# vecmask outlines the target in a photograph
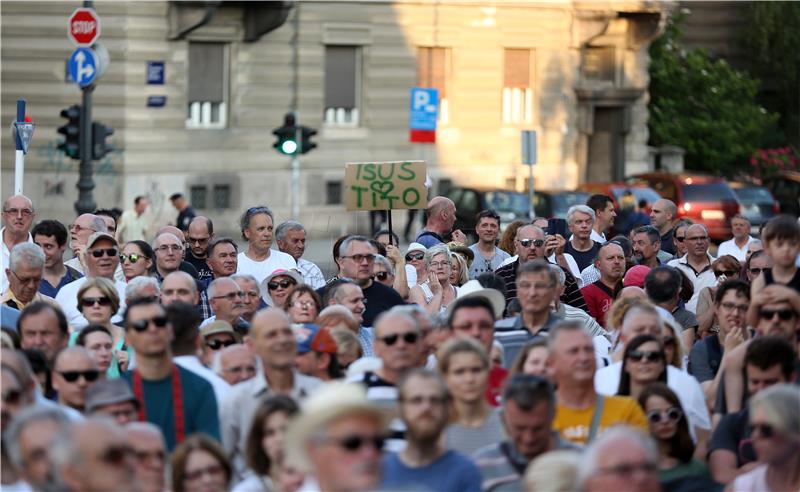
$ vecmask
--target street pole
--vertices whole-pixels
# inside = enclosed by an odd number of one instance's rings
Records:
[[[301,129],[298,119],[299,71],[299,2],[294,5],[294,10],[292,48],[292,66],[293,70],[292,79],[292,89],[291,110],[294,114],[295,128],[295,141],[298,146],[292,156],[291,167],[291,214],[293,219],[300,221],[299,211],[300,205],[300,164],[299,157],[302,145],[301,140],[302,136]]]
[[[24,148],[22,144],[22,138],[15,126],[15,171],[14,194],[19,195],[23,193],[24,171],[24,161],[25,157]],[[17,102],[17,106],[16,123],[24,123],[25,119],[25,109],[26,103],[24,99],[19,99]]]
[[[295,114],[295,141],[298,145],[292,156],[291,167],[291,179],[292,183],[291,190],[291,208],[292,218],[299,221],[300,171],[300,164],[299,157],[301,149],[301,141],[302,135],[301,128],[296,118],[296,112]]]
[[[78,199],[74,205],[75,209],[78,214],[89,213],[95,210],[96,206],[93,195],[93,190],[95,186],[93,179],[92,144],[92,119],[91,115],[92,105],[92,93],[94,89],[94,83],[82,88],[82,108],[80,120],[80,156],[79,179],[77,186],[79,192]],[[83,6],[87,8],[93,8],[93,2],[88,0],[83,2]]]

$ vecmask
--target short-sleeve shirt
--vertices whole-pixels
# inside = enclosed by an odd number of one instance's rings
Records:
[[[602,244],[593,241],[590,249],[586,251],[578,251],[573,247],[571,242],[567,241],[563,252],[572,255],[577,264],[580,272],[593,263]]]
[[[297,266],[296,262],[292,256],[274,249],[272,249],[269,256],[264,260],[260,261],[256,261],[249,258],[244,251],[237,254],[237,274],[248,274],[253,276],[257,281],[259,288],[262,288],[263,281],[276,270],[280,269],[287,270],[297,270]]]
[[[469,246],[469,249],[475,254],[474,259],[469,269],[469,278],[474,279],[484,273],[493,273],[506,259],[511,258],[509,254],[496,246],[493,256],[490,258],[485,258],[478,248],[478,243]]]
[[[749,425],[749,413],[748,408],[740,411],[723,416],[713,433],[710,439],[708,447],[709,455],[716,450],[726,450],[735,454],[737,458],[737,467],[741,467],[746,464],[757,460],[750,436],[751,429]]]
[[[397,291],[378,282],[373,281],[370,286],[362,289],[363,294],[366,301],[366,306],[363,315],[363,326],[372,327],[378,315],[390,309],[395,306],[405,304],[404,300]]]
[[[646,418],[642,410],[634,399],[622,396],[605,396],[597,435],[601,434],[605,429],[613,425],[622,424],[638,428],[646,432],[648,428]],[[566,407],[562,405],[557,405],[555,418],[553,422],[553,429],[559,433],[561,438],[574,444],[585,445],[588,439],[590,427],[595,408],[594,406],[579,410]]]
[[[383,485],[386,489],[395,490],[399,488],[405,490],[428,490],[440,492],[481,492],[481,474],[478,468],[470,459],[458,452],[450,450],[426,466],[412,468],[403,463],[397,454],[388,454],[383,459]]]

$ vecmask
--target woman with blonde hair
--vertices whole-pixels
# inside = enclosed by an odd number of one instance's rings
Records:
[[[528,492],[572,492],[578,490],[578,470],[581,460],[581,452],[574,450],[554,450],[543,454],[534,459],[526,469],[523,479],[523,491]]]
[[[460,287],[469,280],[467,263],[463,256],[456,253],[450,253],[451,261],[451,272],[449,278],[450,284],[456,287]]]

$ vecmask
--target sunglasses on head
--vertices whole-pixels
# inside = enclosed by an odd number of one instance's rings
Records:
[[[161,316],[157,316],[150,319],[145,319],[134,321],[129,321],[128,326],[132,328],[138,332],[144,332],[148,327],[150,323],[151,323],[158,328],[164,328],[167,324],[168,320],[167,316],[163,315]]]
[[[405,343],[410,344],[415,344],[419,337],[419,334],[414,332],[408,332],[401,335],[397,334],[388,335],[380,338],[386,346],[392,346],[397,342],[399,338],[403,339]]]
[[[386,439],[382,436],[364,436],[352,435],[337,439],[330,438],[329,441],[334,443],[344,450],[351,452],[357,451],[366,445],[370,445],[380,452],[382,450]]]
[[[130,261],[130,263],[135,264],[138,260],[146,258],[142,255],[134,253],[132,253],[128,255],[122,254],[119,255],[120,260],[123,264],[126,260]]]
[[[206,341],[206,346],[213,350],[219,350],[222,348],[230,346],[236,343],[234,340],[212,340],[207,342]]]
[[[389,274],[388,272],[382,271],[384,272],[379,272],[374,275],[375,278],[380,281],[384,281],[388,278]]]
[[[650,362],[655,362],[663,360],[663,353],[656,351],[643,351],[633,350],[628,354],[628,358],[634,361],[639,362],[643,360]]]
[[[669,421],[676,422],[681,418],[683,414],[682,410],[676,407],[672,407],[664,411],[654,410],[647,412],[647,416],[648,420],[652,423],[658,423],[665,419]]]
[[[420,252],[415,252],[411,253],[407,253],[405,257],[406,261],[421,260],[424,258],[424,253]]]
[[[759,312],[759,318],[763,320],[773,320],[776,314],[781,321],[787,321],[794,318],[796,314],[793,310],[789,309],[781,309],[777,310],[761,309]]]
[[[544,240],[542,239],[523,239],[519,240],[519,242],[523,247],[528,248],[532,245],[531,244],[535,247],[540,247],[544,244]]]
[[[767,439],[771,438],[775,435],[775,431],[774,427],[770,424],[758,423],[753,423],[751,427],[752,427],[753,432],[757,431],[760,436]]]
[[[95,249],[90,251],[91,255],[96,258],[100,258],[104,256],[104,254],[109,257],[113,257],[118,255],[118,250],[115,248],[101,248],[99,249]]]
[[[267,284],[269,290],[275,290],[279,287],[286,289],[291,286],[297,283],[292,279],[284,279],[279,281],[271,281]]]
[[[96,305],[105,307],[111,305],[111,301],[109,297],[103,296],[99,297],[82,297],[81,302],[82,307],[91,307]]]
[[[99,371],[95,370],[88,370],[84,371],[59,371],[59,374],[68,382],[72,383],[77,381],[79,377],[83,377],[87,382],[92,382],[96,380],[99,376]]]

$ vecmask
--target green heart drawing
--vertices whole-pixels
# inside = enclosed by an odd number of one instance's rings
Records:
[[[380,195],[382,199],[386,199],[391,192],[392,192],[394,188],[394,184],[389,181],[374,181],[369,185],[372,191]]]

